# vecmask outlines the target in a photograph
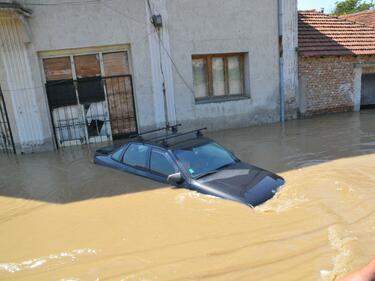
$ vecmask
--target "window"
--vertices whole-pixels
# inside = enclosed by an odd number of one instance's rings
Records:
[[[119,149],[115,152],[112,154],[112,158],[117,161],[120,162],[121,160],[121,158],[123,154],[124,149],[122,148],[120,149]]]
[[[86,143],[92,143],[107,141],[126,136],[137,131],[132,79],[131,72],[130,55],[127,46],[119,46],[113,47],[109,46],[104,48],[88,48],[53,52],[49,51],[41,54],[46,83],[46,89],[49,105],[52,115],[52,121],[55,128],[57,141],[60,147]]]
[[[131,144],[124,154],[123,162],[128,165],[136,167],[146,168],[147,166],[147,157],[148,147],[143,145],[137,144]]]
[[[197,178],[208,173],[222,169],[222,168],[235,163],[236,159],[232,155],[232,154],[218,144],[212,142],[212,143],[203,144],[203,145],[191,148],[192,149],[178,150],[174,151],[174,153],[177,158],[182,164],[186,170],[190,173],[192,177]]]
[[[242,96],[245,94],[244,85],[244,53],[238,54],[205,55],[197,55],[193,56],[193,68],[194,84],[195,96],[197,100],[211,98],[224,98],[234,96]]]
[[[177,172],[175,167],[170,161],[164,153],[154,150],[152,150],[150,164],[150,168],[152,171],[162,175],[168,176]]]

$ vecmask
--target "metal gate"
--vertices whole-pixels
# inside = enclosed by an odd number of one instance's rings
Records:
[[[137,133],[137,124],[134,99],[132,79],[131,75],[122,75],[120,76],[83,78],[75,80],[64,80],[47,82],[46,86],[48,99],[57,147],[99,143],[128,137]]]
[[[375,106],[375,74],[363,74],[362,77],[361,101],[361,108],[363,109],[370,108],[374,108]]]
[[[3,94],[0,87],[0,152],[3,153],[15,153],[15,147],[13,138],[10,126],[8,115],[4,99]]]

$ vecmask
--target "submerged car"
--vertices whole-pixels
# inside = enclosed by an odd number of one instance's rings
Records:
[[[202,135],[202,129],[180,134],[175,126],[172,130],[166,128],[149,132],[131,139],[127,143],[117,147],[107,147],[97,150],[94,160],[96,164],[112,168],[144,177],[163,183],[178,187],[190,189],[204,194],[240,202],[252,207],[257,206],[272,198],[285,183],[284,179],[273,173],[241,161],[231,152],[212,140]],[[160,134],[162,130],[166,131]]]

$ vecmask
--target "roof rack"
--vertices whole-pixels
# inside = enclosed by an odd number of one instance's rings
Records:
[[[207,130],[207,128],[201,128],[199,129],[190,131],[178,134],[177,135],[177,131],[174,135],[158,137],[148,140],[149,141],[162,141],[164,145],[168,145],[168,140],[169,140],[180,137],[188,135],[194,133],[199,137],[203,136],[202,131]]]
[[[181,124],[177,124],[172,126],[168,125],[165,127],[148,131],[142,132],[131,137],[134,138],[141,138],[145,135],[161,131],[172,131],[172,133],[177,133],[178,131],[178,127],[180,127],[183,125]]]

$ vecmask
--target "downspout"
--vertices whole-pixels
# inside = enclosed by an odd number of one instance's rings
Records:
[[[278,0],[277,4],[278,10],[278,29],[279,51],[279,84],[280,106],[280,122],[283,123],[285,122],[285,101],[284,68],[283,47],[283,0]]]

